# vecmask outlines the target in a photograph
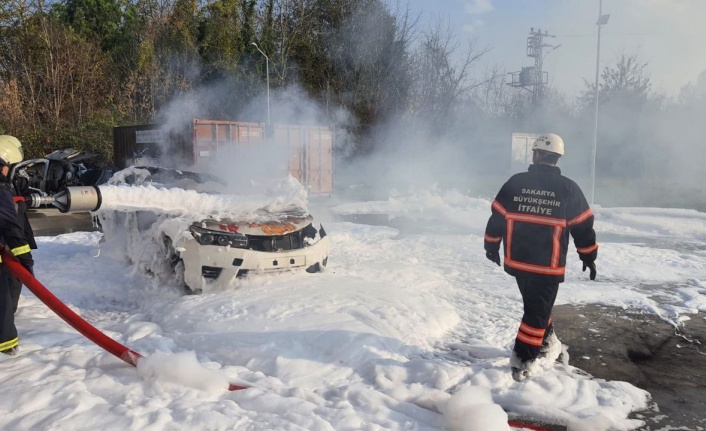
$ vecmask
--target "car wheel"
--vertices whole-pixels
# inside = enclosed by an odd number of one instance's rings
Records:
[[[326,257],[321,261],[323,262],[318,262],[308,267],[306,270],[307,273],[314,273],[321,272],[324,266],[325,267],[327,263],[327,257]]]
[[[190,295],[197,295],[202,293],[202,289],[198,288],[193,290],[185,281],[184,272],[185,274],[185,267],[182,259],[180,257],[173,268],[175,276],[176,284],[183,287],[185,294]]]
[[[192,289],[185,281],[185,268],[183,260],[176,251],[173,245],[172,239],[168,236],[164,235],[164,243],[166,250],[166,256],[173,273],[173,283],[183,288],[185,294],[191,295],[202,293],[202,289]]]

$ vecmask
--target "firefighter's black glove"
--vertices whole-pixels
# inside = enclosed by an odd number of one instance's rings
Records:
[[[29,186],[29,182],[26,178],[19,176],[15,176],[13,180],[14,185],[18,196],[25,196],[30,194]]]
[[[30,274],[34,275],[33,268],[34,261],[33,260],[29,254],[25,254],[27,255],[21,255],[17,257],[18,260],[22,265]]]
[[[595,280],[597,272],[595,262],[591,261],[592,262],[585,262],[584,260],[583,265],[583,271],[585,272],[588,267],[590,270],[590,280]]]
[[[501,261],[500,257],[499,252],[495,251],[487,251],[486,254],[486,258],[495,263],[499,266],[501,266]]]

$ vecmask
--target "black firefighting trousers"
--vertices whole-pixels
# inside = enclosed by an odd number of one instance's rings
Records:
[[[9,286],[13,312],[17,311],[23,285],[21,281],[12,275],[9,279]]]
[[[536,278],[515,277],[523,299],[524,309],[522,320],[514,346],[514,350],[519,359],[523,361],[534,360],[538,356],[543,343],[553,331],[551,316],[552,311],[560,283],[549,283]]]
[[[10,350],[18,345],[18,335],[15,324],[14,318],[15,306],[11,292],[11,287],[15,279],[4,266],[0,264],[0,352]]]

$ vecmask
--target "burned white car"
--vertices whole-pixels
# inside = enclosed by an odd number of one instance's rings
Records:
[[[311,273],[321,271],[327,264],[330,242],[322,225],[315,223],[305,206],[296,199],[284,199],[277,195],[272,201],[236,197],[227,193],[229,187],[215,177],[172,169],[132,167],[116,173],[108,184],[101,187],[103,206],[95,213],[104,233],[105,241],[125,251],[130,261],[162,279],[174,279],[193,293],[224,289],[237,285],[237,279],[255,274],[299,270]],[[292,185],[296,180],[290,177],[286,180]],[[197,209],[191,212],[187,210],[190,206]]]

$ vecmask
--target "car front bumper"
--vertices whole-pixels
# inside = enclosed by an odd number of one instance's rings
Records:
[[[241,276],[249,273],[265,273],[292,270],[308,270],[325,266],[330,248],[330,239],[327,235],[314,244],[300,249],[277,252],[264,252],[238,248],[217,246],[211,245],[207,246],[201,245],[193,238],[186,238],[184,243],[178,245],[179,254],[184,264],[184,280],[190,289],[205,291],[230,287],[235,281],[237,276]]]

